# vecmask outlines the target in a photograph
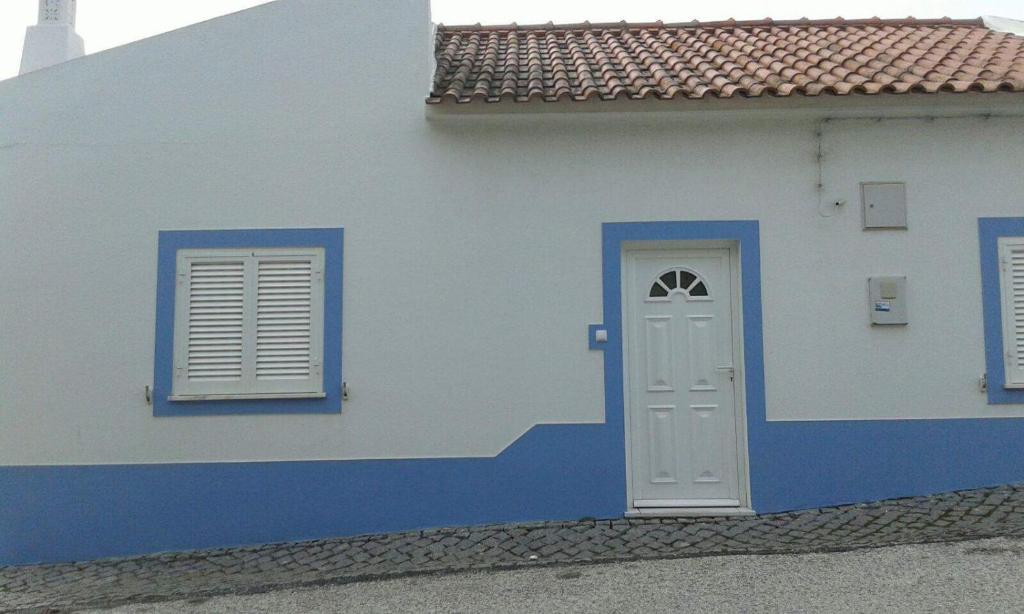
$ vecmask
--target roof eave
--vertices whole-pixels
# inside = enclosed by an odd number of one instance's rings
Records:
[[[458,103],[447,100],[426,101],[426,113],[431,117],[543,115],[556,114],[650,114],[654,113],[683,115],[702,113],[756,114],[760,112],[809,114],[823,117],[848,114],[897,115],[927,111],[955,114],[961,111],[968,114],[993,113],[1024,115],[1024,92],[1013,92],[982,92],[894,93],[774,97],[682,99],[672,100],[651,99],[635,100],[630,99],[577,101],[569,99],[550,101],[540,99],[524,102],[488,103],[484,102]]]

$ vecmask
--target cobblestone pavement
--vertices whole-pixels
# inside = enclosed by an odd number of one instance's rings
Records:
[[[895,545],[999,537],[1024,537],[1024,485],[1019,485],[793,513],[755,517],[604,520],[436,530],[106,560],[89,563],[0,568],[0,610],[72,609],[266,591],[281,588],[373,579],[417,573],[517,567],[576,562],[601,562],[716,555],[825,552]]]

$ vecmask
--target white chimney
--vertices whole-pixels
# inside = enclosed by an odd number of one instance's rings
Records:
[[[84,55],[84,41],[75,31],[76,9],[76,0],[39,0],[38,25],[27,28],[20,72],[23,74],[70,60]]]

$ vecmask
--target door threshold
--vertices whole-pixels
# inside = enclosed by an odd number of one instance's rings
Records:
[[[686,508],[653,508],[631,509],[623,515],[628,518],[705,517],[724,517],[753,516],[757,514],[751,508],[722,508],[688,507]]]

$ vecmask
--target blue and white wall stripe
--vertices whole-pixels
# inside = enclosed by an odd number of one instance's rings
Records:
[[[590,328],[608,331],[608,342],[592,346],[604,350],[605,423],[536,426],[495,458],[486,458],[4,467],[0,468],[0,564],[15,564],[75,560],[155,552],[485,523],[620,517],[627,508],[622,383],[621,252],[624,242],[650,241],[727,240],[740,244],[747,421],[752,505],[757,512],[765,513],[1009,483],[1024,479],[1024,419],[769,421],[765,410],[764,351],[761,294],[761,233],[758,221],[608,223],[603,226],[603,323]],[[992,235],[1020,228],[1020,222],[981,221],[983,251]],[[820,382],[822,399],[828,397],[828,382]]]

